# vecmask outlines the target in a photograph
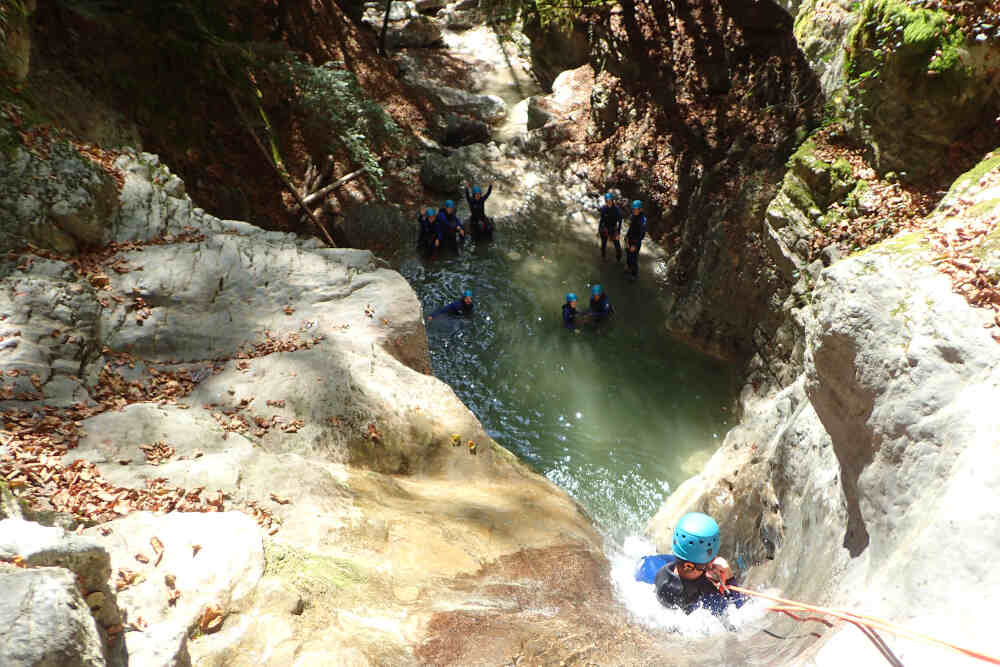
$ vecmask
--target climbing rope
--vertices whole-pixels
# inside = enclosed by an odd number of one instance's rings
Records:
[[[882,630],[909,639],[947,648],[971,657],[1000,666],[1000,658],[995,657],[945,641],[906,629],[885,620],[844,610],[820,607],[778,597],[736,586],[727,586],[729,590],[749,596],[762,598],[778,604],[769,610],[785,614],[799,621],[815,620],[832,627],[832,623],[819,617],[811,616],[800,617],[796,612],[811,612],[835,617],[853,624],[866,634],[891,664],[898,664],[898,660],[891,653],[875,630]]]

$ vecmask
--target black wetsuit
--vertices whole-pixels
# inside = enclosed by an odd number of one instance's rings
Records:
[[[654,584],[657,597],[661,604],[668,607],[678,607],[688,614],[700,607],[708,608],[713,614],[721,615],[728,605],[739,607],[747,600],[743,595],[731,592],[727,594],[720,593],[713,583],[703,574],[696,579],[688,580],[681,578],[674,570],[675,565],[671,563],[662,567],[657,573]],[[735,578],[727,583],[735,584]]]
[[[608,317],[613,311],[606,294],[602,292],[596,300],[593,296],[590,301],[590,312],[591,316],[594,321],[599,321]]]
[[[638,277],[638,258],[641,247],[641,243],[646,233],[647,222],[644,214],[640,213],[634,214],[630,217],[630,225],[625,240],[627,248],[635,248],[635,251],[627,249],[627,265],[634,279]]]
[[[620,209],[615,204],[609,204],[601,207],[600,211],[599,234],[601,238],[601,250],[602,258],[606,257],[606,248],[609,237],[615,246],[616,256],[616,261],[620,261],[622,252],[621,243],[619,239],[622,221],[622,217]]]
[[[428,218],[426,215],[422,214],[418,216],[419,231],[418,242],[418,250],[426,255],[432,255],[435,249],[435,242],[439,237],[437,231],[437,227],[433,218]]]
[[[578,313],[576,308],[572,307],[567,301],[562,308],[562,315],[564,326],[569,329],[576,329],[576,317]]]
[[[474,307],[474,303],[465,303],[464,299],[458,299],[432,312],[429,316],[434,317],[446,313],[453,316],[469,316],[473,313]]]
[[[469,190],[465,188],[465,195],[470,211],[470,216],[469,221],[472,232],[477,235],[482,235],[491,236],[493,231],[493,221],[485,215],[485,203],[492,191],[492,185],[490,185],[485,193],[477,200]]]
[[[437,215],[435,222],[438,238],[441,238],[441,246],[446,246],[458,251],[460,247],[460,241],[459,230],[464,231],[464,226],[460,218],[454,212],[449,214],[442,209]]]

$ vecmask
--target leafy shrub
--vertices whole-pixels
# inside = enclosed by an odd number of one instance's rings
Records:
[[[390,116],[377,104],[365,95],[353,73],[346,69],[343,62],[332,61],[317,67],[292,57],[273,64],[270,69],[288,86],[290,99],[316,131],[332,137],[338,147],[345,150],[353,162],[363,168],[380,199],[384,196],[383,171],[376,151],[395,140],[399,133],[399,128]]]

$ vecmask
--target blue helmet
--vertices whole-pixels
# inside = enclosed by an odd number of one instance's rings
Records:
[[[455,205],[453,201],[451,200],[446,200],[444,203],[444,208],[453,208]]]
[[[473,292],[471,290],[467,289],[463,291],[463,297],[467,297],[471,298],[473,296]]]
[[[567,302],[576,301],[577,297],[576,293],[570,292],[571,293],[567,293],[566,298]]]
[[[632,209],[639,209],[643,207],[642,201],[637,199],[632,201],[631,206]]]
[[[704,564],[710,562],[717,556],[720,539],[720,533],[718,524],[714,519],[706,514],[698,512],[690,512],[681,517],[674,530],[673,537],[673,553],[676,558],[699,564]]]
[[[600,284],[595,284],[592,288],[592,294],[595,296],[600,295],[602,292],[602,288]]]
[[[612,201],[613,199],[613,194],[609,192],[604,195],[604,199],[607,201]]]
[[[482,192],[480,187],[478,186],[472,186],[471,191],[474,194],[479,194]]]
[[[425,215],[429,217],[435,215],[436,213],[436,209],[428,207],[425,212]]]

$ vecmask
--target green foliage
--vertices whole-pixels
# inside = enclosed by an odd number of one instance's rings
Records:
[[[5,48],[10,22],[14,16],[25,14],[25,9],[21,0],[0,0],[0,48]]]
[[[291,100],[317,132],[331,137],[337,146],[346,150],[352,161],[364,169],[379,198],[384,198],[383,171],[376,151],[396,139],[401,132],[393,119],[378,105],[365,95],[353,73],[346,69],[343,62],[329,62],[317,67],[292,57],[273,64],[270,69],[287,85]]]
[[[845,62],[846,73],[851,85],[864,85],[866,81],[878,78],[890,63],[914,74],[925,72],[934,75],[945,73],[961,74],[962,69],[960,49],[966,42],[966,37],[957,26],[953,17],[943,10],[922,8],[899,0],[866,0],[861,8],[861,15],[848,40],[848,57]]]
[[[551,24],[566,26],[583,13],[609,8],[615,4],[615,0],[482,0],[480,7],[491,20],[500,24],[512,24],[519,19],[536,20],[543,28]]]

